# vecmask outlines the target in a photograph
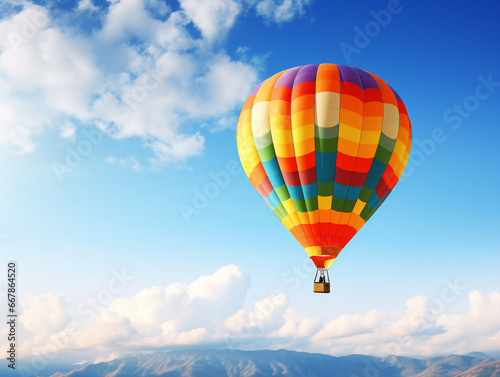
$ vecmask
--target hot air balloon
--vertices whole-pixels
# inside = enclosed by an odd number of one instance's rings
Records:
[[[320,293],[330,293],[328,269],[339,253],[381,205],[399,180],[407,163],[411,146],[411,124],[403,101],[391,87],[376,75],[351,66],[328,64],[312,64],[289,69],[276,74],[258,85],[248,97],[241,111],[237,126],[237,148],[242,165],[251,183],[277,217],[303,247],[317,268],[312,291]]]

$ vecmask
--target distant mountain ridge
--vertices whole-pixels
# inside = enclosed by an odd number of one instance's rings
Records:
[[[181,377],[262,377],[273,376],[296,377],[500,377],[500,361],[480,353],[472,353],[477,356],[465,355],[454,355],[424,359],[420,359],[398,356],[389,356],[381,359],[376,357],[361,355],[353,355],[338,357],[328,355],[282,350],[275,351],[205,350],[203,351],[183,351],[161,352],[146,354],[134,354],[107,362],[87,365],[66,373],[55,373],[52,377]]]

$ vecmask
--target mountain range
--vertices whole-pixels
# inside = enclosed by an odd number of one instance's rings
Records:
[[[201,350],[197,351],[177,351],[134,354],[106,362],[83,365],[70,372],[53,374],[52,377],[162,377],[260,377],[275,376],[298,377],[500,377],[500,361],[488,355],[476,352],[466,355],[453,355],[421,359],[399,356],[388,356],[383,358],[361,355],[353,355],[337,357],[321,354],[282,350],[272,351],[268,350],[254,351],[228,350]]]

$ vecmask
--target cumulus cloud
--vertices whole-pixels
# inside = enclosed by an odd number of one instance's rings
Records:
[[[90,348],[95,348],[99,350],[103,350],[108,349],[109,345],[113,344],[117,347],[121,348],[122,345],[128,343],[131,338],[136,334],[136,330],[131,324],[130,320],[126,317],[107,308],[96,314],[96,315],[92,322],[74,336],[71,344],[77,348],[81,347]]]
[[[73,124],[69,123],[62,125],[60,132],[60,136],[64,139],[74,140],[76,132],[76,126]]]
[[[135,156],[128,156],[124,158],[117,158],[112,156],[108,156],[105,161],[109,164],[113,164],[117,163],[121,165],[123,169],[129,168],[137,172],[142,171],[143,168],[141,164],[136,158]]]
[[[305,317],[299,313],[296,309],[288,308],[285,312],[283,318],[283,324],[278,330],[274,331],[268,335],[272,338],[287,338],[289,339],[306,338],[310,337],[318,331],[322,323],[321,318],[317,317],[312,318],[310,317]]]
[[[131,297],[111,297],[107,303],[93,308],[93,316],[69,309],[62,296],[50,294],[35,296],[28,294],[22,302],[20,321],[23,354],[41,354],[49,352],[87,352],[86,355],[119,355],[140,350],[173,349],[180,346],[209,346],[240,349],[285,348],[338,355],[357,353],[384,356],[391,354],[428,356],[446,353],[464,354],[472,351],[497,352],[500,336],[500,292],[495,292],[485,295],[475,291],[468,293],[469,307],[466,312],[452,313],[445,307],[457,297],[430,298],[419,296],[407,300],[405,312],[386,312],[374,309],[362,314],[348,314],[333,318],[305,315],[300,308],[290,307],[288,297],[281,291],[249,303],[244,300],[249,287],[249,279],[236,265],[230,265],[221,268],[212,274],[199,277],[189,284],[173,283],[165,287],[154,287],[143,289]]]
[[[78,9],[82,11],[87,11],[94,12],[99,10],[99,8],[93,4],[92,0],[80,0],[78,3]]]
[[[66,306],[64,299],[61,295],[56,295],[51,293],[35,296],[26,294],[23,304],[23,313],[19,318],[24,327],[34,335],[33,344],[37,345],[42,343],[50,336],[63,330],[69,323],[71,319]]]
[[[430,346],[430,352],[435,352],[439,349],[441,344],[448,344],[452,352],[456,352],[468,348],[480,348],[486,350],[497,350],[500,343],[500,316],[491,314],[496,313],[500,313],[500,292],[492,292],[486,296],[477,291],[469,292],[469,313],[464,315],[456,314],[450,314],[439,316],[436,321],[436,326],[445,329],[431,338]]]
[[[168,142],[153,141],[152,143],[148,144],[155,153],[156,157],[150,160],[153,167],[161,166],[172,161],[184,161],[188,158],[201,154],[204,148],[205,138],[198,133],[197,133],[188,137],[181,135],[176,136],[175,140]]]
[[[118,298],[109,305],[110,309],[130,319],[132,325],[148,337],[150,343],[154,341],[158,344],[167,344],[172,341],[176,344],[183,339],[198,339],[206,334],[205,327],[222,321],[237,310],[242,304],[248,285],[248,279],[238,267],[232,265],[221,268],[212,275],[199,277],[189,285],[174,283],[167,287],[155,287],[141,291],[135,296],[129,299]]]
[[[224,325],[226,329],[236,336],[243,337],[254,336],[258,334],[263,334],[265,335],[281,325],[284,311],[288,300],[284,294],[279,294],[272,297],[267,297],[255,303],[253,310],[249,312],[241,309],[225,321]]]
[[[312,1],[308,0],[260,0],[255,3],[257,14],[263,17],[268,21],[273,21],[279,24],[292,21],[295,17],[304,15],[306,6]]]
[[[94,305],[104,293],[102,289],[97,296],[86,301],[94,304],[85,305],[85,309],[68,307],[62,296],[50,293],[36,296],[26,295],[22,303],[22,313],[19,324],[23,342],[20,348],[23,354],[28,355],[81,350],[97,350],[99,355],[107,353],[116,355],[129,351],[167,346],[200,344],[224,341],[223,326],[224,320],[232,315],[242,306],[249,285],[248,278],[237,266],[230,265],[221,268],[211,275],[202,276],[187,285],[179,283],[173,283],[166,287],[154,287],[142,290],[130,298],[117,298],[110,300],[107,305]],[[107,290],[114,286],[108,283]],[[109,290],[109,298],[114,294]],[[2,335],[6,335],[6,330],[2,330]]]
[[[187,15],[205,37],[211,40],[217,36],[228,31],[232,26],[236,18],[242,7],[239,1],[231,0],[214,0],[210,1],[198,0],[180,0],[180,5]]]
[[[0,145],[6,145],[11,151],[21,153],[33,152],[35,145],[33,138],[49,124],[56,124],[61,115],[71,115],[84,120],[89,117],[85,104],[91,97],[93,90],[100,80],[100,73],[89,54],[89,43],[83,38],[67,35],[60,30],[49,27],[52,21],[47,9],[36,5],[25,5],[24,9],[6,20],[0,21],[0,101],[4,115],[0,121]]]
[[[113,360],[119,358],[120,355],[117,353],[112,353],[107,356],[103,357],[99,357],[96,359],[95,359],[93,363],[96,364],[104,362],[108,362]],[[85,363],[86,362],[81,362],[81,364]],[[76,363],[75,365],[77,365]]]
[[[268,21],[280,23],[291,21],[304,13],[309,0],[244,0],[180,0],[178,9],[173,9],[160,0],[114,0],[105,7],[98,7],[93,0],[81,0],[73,11],[54,13],[44,6],[23,2],[3,13],[0,27],[0,146],[13,153],[30,153],[35,150],[39,136],[50,127],[61,128],[60,137],[74,141],[80,134],[65,125],[72,124],[77,127],[96,127],[113,139],[138,138],[143,140],[142,146],[150,149],[154,156],[148,160],[154,169],[170,164],[184,164],[187,160],[203,154],[205,141],[202,131],[216,132],[235,125],[238,109],[257,82],[264,58],[250,55],[249,49],[241,45],[232,56],[224,49],[223,42],[241,15],[251,8]],[[92,28],[79,20],[83,17],[93,21]],[[134,169],[145,162],[126,161]],[[199,32],[193,31],[192,24]]]
[[[25,3],[20,10],[0,21],[0,100],[2,115],[0,122],[0,145],[12,152],[23,153],[33,152],[36,147],[37,137],[48,128],[56,126],[63,130],[66,124],[71,123],[80,127],[97,127],[109,136],[118,139],[135,137],[144,140],[143,146],[151,149],[156,156],[149,161],[156,167],[185,161],[204,152],[205,139],[200,132],[201,125],[214,123],[214,130],[233,119],[239,106],[256,83],[259,67],[256,60],[244,61],[230,57],[221,45],[213,46],[210,39],[225,34],[230,30],[241,8],[241,3],[226,0],[199,3],[193,0],[182,1],[180,10],[173,11],[159,0],[120,0],[112,2],[107,9],[97,12],[93,1],[82,0],[74,14],[69,13],[59,18],[42,6]],[[87,16],[99,19],[98,26],[86,31],[71,24],[72,17],[79,17],[77,12],[87,12]],[[201,36],[193,34],[188,25],[192,22],[201,32]],[[72,137],[67,129],[60,134],[64,138]]]
[[[311,342],[319,347],[328,347],[330,353],[335,354],[361,353],[379,355],[395,354],[428,356],[445,353],[452,353],[463,354],[473,351],[480,351],[487,352],[498,351],[498,341],[500,334],[500,319],[494,313],[500,309],[500,293],[493,292],[486,296],[476,291],[469,292],[469,312],[458,314],[445,314],[446,300],[438,299],[432,299],[420,296],[409,299],[406,303],[407,309],[404,313],[371,311],[363,315],[345,315],[328,322],[323,328],[311,338]]]

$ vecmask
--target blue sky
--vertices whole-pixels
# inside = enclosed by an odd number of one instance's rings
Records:
[[[238,348],[287,348],[336,354],[354,353],[385,354],[384,346],[407,334],[410,340],[400,345],[399,354],[418,355],[475,351],[498,352],[500,323],[495,315],[500,305],[498,266],[500,262],[496,193],[499,185],[498,126],[500,89],[498,4],[494,2],[335,2],[299,0],[242,0],[196,1],[124,0],[111,2],[84,0],[77,2],[6,2],[1,10],[0,33],[0,158],[0,200],[3,261],[18,260],[25,354],[45,353],[41,346],[76,322],[83,329],[57,350],[92,359],[159,347],[224,345],[229,336],[239,338]],[[405,102],[412,123],[414,144],[405,176],[381,208],[348,245],[330,269],[333,291],[329,296],[312,294],[313,268],[304,251],[264,204],[239,167],[235,138],[236,119],[243,101],[255,85],[278,71],[298,65],[322,62],[352,65],[377,74],[397,90]],[[90,321],[75,308],[106,290],[115,270],[135,276],[94,311]],[[188,219],[181,213],[204,189],[217,191]],[[110,327],[117,335],[92,340],[85,332]],[[449,284],[461,287],[452,301],[443,304],[442,294]],[[420,328],[410,318],[430,312]],[[218,187],[213,175],[230,177],[228,183]],[[250,335],[236,337],[243,324],[250,324]],[[179,301],[169,301],[174,289],[181,290]],[[138,313],[131,309],[134,305],[154,311]],[[182,317],[171,308],[172,302],[181,307]],[[471,331],[474,321],[482,324],[481,331]],[[198,310],[212,306],[209,315]],[[267,302],[273,309],[262,314]],[[34,314],[45,313],[44,322]]]

